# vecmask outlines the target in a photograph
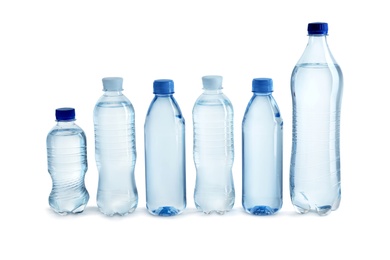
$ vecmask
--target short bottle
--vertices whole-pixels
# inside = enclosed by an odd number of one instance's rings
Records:
[[[255,215],[270,215],[274,214],[280,210],[282,206],[282,186],[283,142],[283,121],[277,104],[272,94],[273,90],[273,81],[269,78],[255,78],[252,82],[252,89],[253,95],[247,106],[242,123],[242,205],[246,212]]]
[[[85,186],[84,178],[88,168],[87,161],[87,145],[85,133],[79,126],[75,124],[75,108],[58,108],[55,112],[57,124],[49,131],[46,139],[47,151],[48,170],[52,179],[52,189],[49,198],[49,205],[54,211],[61,215],[65,215],[69,213],[79,213],[83,212],[89,200],[89,194]]]
[[[297,212],[302,213],[314,211],[321,215],[326,215],[339,207],[341,197],[340,176],[340,116],[343,87],[343,76],[340,67],[335,60],[327,44],[328,23],[308,23],[308,43],[303,54],[293,70],[291,78],[291,91],[293,106],[293,132],[290,174],[290,194],[292,202]]]
[[[121,215],[125,215],[132,212],[136,209],[138,202],[138,196],[134,174],[136,159],[135,122],[135,114],[133,106],[127,97],[122,93],[123,89],[122,87],[123,79],[119,77],[108,77],[102,79],[104,93],[97,102],[94,109],[95,150],[95,157],[99,175],[97,195],[97,204],[100,211],[106,215],[111,216],[116,214]]]
[[[173,96],[174,92],[174,81],[167,79],[155,80],[153,84],[154,93],[155,95],[149,107],[146,118],[144,128],[145,156],[146,202],[146,207],[151,214],[161,216],[173,216],[181,213],[186,208],[186,170],[185,147],[185,121],[178,104]]]
[[[207,214],[214,212],[222,214],[232,209],[235,201],[235,194],[232,171],[234,156],[233,106],[227,96],[222,93],[222,76],[205,76],[202,78],[203,86],[203,92],[196,101],[193,110],[193,140],[194,138],[193,151],[194,161],[196,168],[196,180],[194,198],[196,208]]]

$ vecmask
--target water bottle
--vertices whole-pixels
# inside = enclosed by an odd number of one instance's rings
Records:
[[[122,92],[122,87],[123,79],[118,77],[103,78],[103,89],[104,93],[97,102],[94,109],[95,151],[95,158],[99,175],[97,195],[97,204],[100,211],[106,215],[111,216],[115,214],[121,215],[125,215],[132,212],[136,209],[138,201],[138,195],[135,180],[134,173],[136,158],[135,125],[135,116],[134,109],[130,101]]]
[[[292,202],[297,212],[302,213],[314,211],[321,215],[325,215],[339,207],[341,195],[340,180],[340,114],[343,86],[343,77],[342,72],[332,55],[327,43],[328,23],[308,23],[308,43],[303,54],[293,70],[291,78],[291,90],[293,106],[293,129],[292,150],[290,172],[290,194]]]
[[[255,78],[252,82],[252,92],[254,93],[247,106],[242,123],[242,205],[246,212],[255,215],[270,215],[274,214],[280,210],[282,206],[282,179],[283,147],[283,123],[277,103],[272,95],[273,89],[273,81],[269,78]]]
[[[154,80],[153,87],[155,96],[150,105],[147,114],[144,127],[145,157],[146,199],[146,207],[151,214],[161,216],[171,216],[179,214],[186,208],[186,181],[185,146],[185,121],[178,104],[173,96],[174,90],[174,82],[171,80]]]
[[[194,161],[196,168],[196,180],[194,198],[196,208],[207,214],[214,212],[219,214],[223,214],[233,208],[235,197],[235,193],[232,173],[232,169],[234,158],[233,116],[233,107],[229,99],[222,92],[222,76],[205,76],[202,78],[203,86],[203,94],[199,96],[193,108],[193,130],[194,138],[193,151]]]
[[[55,112],[57,124],[49,131],[46,139],[47,151],[48,171],[52,179],[52,189],[49,198],[49,205],[54,211],[61,215],[65,215],[69,213],[79,213],[83,212],[89,200],[89,194],[85,186],[84,178],[87,171],[87,150],[86,137],[84,132],[79,126],[75,124],[75,108],[58,108]]]

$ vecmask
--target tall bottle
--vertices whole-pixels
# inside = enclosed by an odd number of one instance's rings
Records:
[[[97,193],[97,204],[100,211],[109,216],[116,214],[125,215],[132,212],[137,208],[138,198],[134,174],[136,159],[135,124],[135,114],[134,109],[130,101],[122,92],[122,85],[123,79],[118,77],[102,78],[104,93],[97,102],[94,109],[95,151],[95,157],[99,174],[98,188]]]
[[[186,208],[186,171],[185,148],[185,121],[178,104],[173,96],[174,92],[174,81],[162,79],[154,81],[153,86],[155,96],[150,105],[147,114],[144,127],[145,157],[146,199],[146,207],[151,214],[161,216],[171,216],[179,214]]]
[[[308,43],[303,54],[293,70],[291,78],[291,90],[293,106],[293,133],[290,178],[290,196],[295,209],[300,213],[305,213],[309,211],[315,211],[320,215],[325,215],[338,208],[341,196],[340,177],[340,115],[343,86],[343,77],[341,69],[333,57],[327,43],[328,23],[308,23]]]
[[[253,95],[247,106],[242,123],[242,205],[246,212],[256,215],[272,215],[281,209],[282,205],[282,174],[283,152],[283,123],[277,103],[272,95],[273,89],[273,81],[269,78],[255,78],[252,82],[252,89]]]
[[[75,108],[59,108],[55,111],[57,124],[49,131],[46,141],[47,151],[48,170],[52,179],[52,189],[49,198],[49,204],[52,209],[59,214],[64,215],[71,213],[79,213],[83,212],[89,200],[89,194],[85,186],[84,178],[88,168],[87,161],[87,146],[85,133],[79,126],[75,124]]]
[[[205,76],[202,78],[203,86],[203,94],[197,99],[193,109],[193,132],[194,136],[193,153],[196,170],[196,183],[194,197],[196,208],[207,214],[214,212],[223,214],[233,208],[235,197],[235,193],[232,173],[232,169],[234,158],[233,116],[233,107],[230,101],[222,92],[222,76]]]

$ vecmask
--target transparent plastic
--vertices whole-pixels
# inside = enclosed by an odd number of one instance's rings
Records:
[[[46,142],[47,148],[47,152],[48,170],[52,179],[52,189],[49,198],[49,205],[54,211],[61,215],[65,215],[69,213],[79,213],[83,212],[89,200],[89,194],[85,186],[84,178],[88,168],[87,160],[86,137],[84,131],[76,124],[74,119],[70,120],[60,121],[51,129],[47,136]]]
[[[292,202],[297,212],[302,213],[314,211],[321,215],[326,215],[339,207],[341,197],[340,174],[340,117],[343,86],[343,76],[340,67],[333,57],[328,46],[326,34],[309,35],[309,41],[303,54],[293,70],[291,78],[291,90],[293,106],[293,134],[290,173],[290,194]]]
[[[156,94],[150,105],[146,118],[144,128],[145,154],[146,197],[146,207],[151,214],[161,216],[173,216],[181,213],[186,207],[186,171],[185,148],[185,121],[178,105],[172,94]]]
[[[211,88],[204,88],[204,92],[197,100],[193,108],[193,116],[194,138],[193,153],[196,170],[196,180],[194,198],[196,208],[207,214],[214,212],[223,214],[233,208],[235,197],[235,193],[232,173],[232,169],[234,158],[233,116],[233,107],[230,101],[222,92],[221,88],[209,87]]]
[[[245,113],[242,124],[242,205],[246,212],[255,215],[273,215],[281,209],[283,202],[282,198],[283,144],[283,123],[278,106],[271,92],[263,93],[257,93],[255,92],[250,100]]]
[[[135,114],[133,106],[127,97],[123,94],[121,90],[106,90],[94,107],[95,150],[95,157],[99,176],[97,196],[97,204],[100,211],[106,215],[111,216],[116,214],[121,215],[125,215],[132,212],[136,209],[138,202],[138,195],[135,180],[134,172],[136,160],[135,121]]]

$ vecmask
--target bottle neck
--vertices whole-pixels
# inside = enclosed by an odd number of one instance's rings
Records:
[[[107,96],[112,96],[110,97],[114,96],[118,96],[123,95],[122,92],[123,91],[112,91],[104,90],[104,95]]]
[[[69,127],[75,125],[75,118],[74,120],[58,121],[57,122],[57,126],[62,127]]]
[[[203,89],[203,93],[209,95],[211,95],[222,94],[222,89]]]
[[[261,92],[254,92],[252,93],[256,96],[267,96],[272,95],[272,92],[268,92],[264,93],[265,92],[259,93]]]
[[[170,97],[174,94],[172,93],[168,93],[170,94],[155,94],[155,97],[158,98],[165,98]]]

